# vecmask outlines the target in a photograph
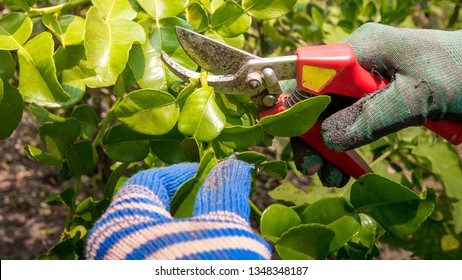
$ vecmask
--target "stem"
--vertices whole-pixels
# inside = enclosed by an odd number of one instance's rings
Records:
[[[25,14],[32,18],[37,17],[44,16],[42,15],[49,14],[59,12],[64,12],[72,9],[76,7],[77,6],[86,4],[90,2],[90,0],[74,0],[76,1],[72,1],[58,5],[49,7],[39,8],[32,8]]]
[[[262,214],[261,210],[249,199],[248,202],[252,210],[261,218]]]
[[[206,70],[202,70],[200,74],[200,77],[201,87],[208,87],[208,83],[207,79],[208,73]]]
[[[67,214],[67,215],[65,222],[65,226],[64,224],[66,230],[70,230],[70,225],[73,217],[75,213],[76,203],[76,201],[74,201],[74,206],[70,208]],[[78,177],[75,178],[74,191],[76,198],[80,187],[80,185],[81,179],[79,175]]]
[[[382,155],[377,158],[368,166],[372,167],[379,162],[387,158],[391,155],[393,151],[391,150],[387,150],[389,151],[384,152]]]

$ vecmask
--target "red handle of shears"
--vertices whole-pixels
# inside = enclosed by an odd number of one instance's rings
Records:
[[[297,50],[298,59],[297,78],[298,87],[304,91],[315,95],[332,94],[338,94],[360,99],[366,93],[371,93],[382,88],[387,85],[389,81],[366,70],[360,66],[357,60],[353,49],[348,44],[337,44],[333,45],[324,45],[301,48]],[[365,161],[354,151],[336,152],[326,146],[322,137],[320,129],[320,124],[319,122],[307,132],[299,137],[313,148],[324,158],[341,170],[353,177],[358,178],[363,175],[372,171]],[[455,145],[462,143],[462,123],[458,123],[450,121],[438,121],[440,122],[426,121],[425,126]],[[281,100],[273,107],[261,113],[260,117],[270,115],[285,110],[284,104]]]

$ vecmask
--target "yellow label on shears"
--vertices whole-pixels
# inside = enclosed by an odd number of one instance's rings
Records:
[[[316,66],[304,65],[302,69],[302,85],[307,88],[315,91],[319,91],[330,79],[336,75],[336,70],[334,69],[324,68]]]

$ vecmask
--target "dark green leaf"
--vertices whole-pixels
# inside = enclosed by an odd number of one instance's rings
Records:
[[[280,256],[284,259],[289,260],[313,260],[317,259],[319,260],[326,259],[329,251],[330,244],[336,234],[331,229],[326,226],[318,224],[304,224],[292,228],[283,234],[279,240],[275,243],[275,247]]]
[[[73,188],[66,188],[62,193],[61,191],[60,197],[64,204],[70,209],[74,209],[75,206],[76,194]]]
[[[175,98],[168,93],[158,90],[143,89],[143,90],[134,91],[127,95],[119,105],[115,108],[114,112],[118,120],[123,123],[131,129],[137,132],[150,135],[160,135],[165,134],[173,128],[177,122],[179,117],[179,107],[175,102]]]
[[[260,227],[261,233],[263,237],[268,238],[274,242],[280,239],[280,236],[285,232],[291,228],[299,225],[301,221],[297,213],[288,207],[280,204],[273,204],[264,210],[261,218]]]
[[[105,209],[109,206],[110,202],[109,200],[105,199],[97,201],[92,197],[87,197],[87,198],[80,202],[77,206],[75,210],[76,214],[77,214],[83,219],[90,222],[94,222],[101,216]]]
[[[244,8],[250,15],[259,19],[266,19],[277,18],[282,16],[286,14],[292,10],[297,0],[243,0],[242,4]]]
[[[183,148],[183,144],[186,138],[175,128],[168,133],[163,135],[150,137],[150,147],[154,154],[161,160],[166,163],[175,163],[188,161],[187,155]],[[197,146],[192,145],[187,147],[191,149],[189,151],[198,150]]]
[[[209,24],[208,17],[207,13],[203,7],[200,3],[194,2],[196,3],[192,3],[187,7],[186,12],[186,16],[187,20],[191,23],[197,32],[201,32],[205,31],[208,27]]]
[[[8,51],[0,50],[0,61],[2,62],[0,65],[0,79],[2,79],[5,83],[9,80],[8,79],[12,77],[16,69],[16,64],[10,52]]]
[[[8,14],[0,19],[0,50],[14,50],[21,49],[23,44],[25,43],[30,36],[32,32],[33,24],[31,19],[22,13],[13,12]]]
[[[354,183],[351,189],[350,200],[356,211],[360,211],[365,213],[373,218],[384,228],[393,235],[402,238],[417,230],[420,225],[433,211],[435,198],[435,191],[428,188],[426,192],[419,196],[407,188],[375,174],[368,174],[363,176]]]
[[[267,158],[265,155],[264,155],[260,153],[251,151],[245,151],[247,152],[242,152],[237,154],[236,157],[238,159],[246,162],[252,164],[260,164],[268,159]]]
[[[181,91],[177,97],[177,104],[181,107],[179,108],[183,108],[184,104],[189,96],[195,91],[199,83],[199,80],[197,79],[190,79],[189,81],[190,83]]]
[[[29,106],[29,110],[32,115],[42,124],[46,123],[47,122],[61,122],[65,121],[65,118],[56,115],[52,113],[46,109],[32,102]]]
[[[255,146],[262,142],[264,137],[264,133],[261,127],[257,126],[250,127],[248,126],[235,126],[231,127],[225,127],[225,128],[218,137],[218,140],[225,145],[231,148],[238,150],[242,150],[250,147]]]
[[[306,190],[302,190],[298,188],[292,184],[288,182],[284,182],[276,188],[272,190],[268,193],[273,199],[282,200],[293,203],[296,205],[301,205],[305,203],[311,204],[317,201],[322,198],[331,197],[337,197],[342,195],[346,191],[342,189],[332,188],[328,188],[321,186],[315,186],[311,185],[306,188]]]
[[[134,132],[123,125],[117,125],[108,130],[105,135],[103,139],[103,147],[105,152],[112,160],[116,161],[127,162],[131,162],[140,161],[147,157],[149,150],[149,143],[148,136]],[[131,151],[128,154],[127,151]]]
[[[46,203],[51,206],[57,206],[62,204],[62,200],[60,198],[60,194],[56,193],[52,194],[51,194],[43,201]]]
[[[90,106],[86,104],[82,104],[82,105],[77,106],[72,112],[71,116],[79,120],[81,128],[81,134],[87,138],[89,138],[93,137],[96,132],[98,128],[98,126],[99,120],[95,110]]]
[[[56,68],[53,59],[53,55],[54,43],[51,34],[47,32],[42,32],[31,40],[22,48],[18,50],[19,67],[20,69],[19,90],[26,102],[33,102],[45,107],[59,107],[64,102],[70,100],[70,95],[66,92],[59,82],[56,75]]]
[[[73,68],[79,66],[80,61],[84,58],[85,53],[85,49],[83,45],[72,45],[65,47],[61,46],[54,52],[53,58],[55,62],[56,68],[57,73],[61,73],[65,70]],[[80,79],[83,79],[83,73],[81,75]]]
[[[233,1],[226,1],[215,11],[212,18],[211,23],[212,28],[216,30],[216,32],[222,36],[227,37],[235,37],[246,32],[250,28],[251,22],[251,18],[244,10],[240,5]]]
[[[91,141],[83,141],[73,145],[68,150],[66,156],[66,161],[68,165],[69,169],[69,174],[75,178],[81,175],[87,175],[93,173],[96,167],[96,152],[92,145]]]
[[[209,142],[215,139],[220,134],[224,127],[225,121],[226,121],[225,116],[218,106],[215,100],[215,94],[213,88],[209,87],[201,87],[203,88],[196,89],[187,99],[181,112],[178,124],[178,129],[184,134],[192,136],[199,141],[205,142]]]
[[[46,153],[40,149],[29,145],[25,145],[24,150],[25,154],[31,159],[39,162],[43,164],[52,165],[61,165],[62,161],[51,155],[47,153]]]
[[[52,156],[53,156],[60,160],[65,157],[68,149],[71,148],[74,142],[80,134],[80,125],[78,121],[74,118],[69,118],[62,122],[45,123],[41,126],[39,130],[40,137],[42,141],[47,147]]]
[[[204,182],[208,174],[213,167],[218,163],[213,151],[208,150],[201,159],[199,166],[198,171],[195,176],[191,179],[185,182],[176,192],[171,201],[171,210],[172,215],[177,218],[181,218],[190,217],[193,213],[196,197],[197,193]]]
[[[17,127],[22,117],[23,109],[23,101],[21,96],[16,88],[7,83],[3,83],[0,79],[0,86],[3,90],[0,90],[3,94],[2,98],[0,98],[0,140],[3,140],[9,137],[14,131]]]
[[[283,180],[287,175],[287,166],[285,161],[279,160],[272,160],[274,161],[263,162],[261,165],[262,171],[266,172],[269,175],[279,180]]]
[[[315,123],[319,116],[324,110],[330,102],[330,97],[326,96],[318,96],[299,102],[287,110],[277,114],[269,116],[263,118],[259,123],[267,133],[274,136],[289,137],[301,135],[310,129]]]

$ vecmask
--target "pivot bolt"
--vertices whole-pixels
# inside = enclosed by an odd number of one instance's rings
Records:
[[[256,89],[260,88],[262,84],[262,78],[260,74],[255,72],[251,73],[249,73],[246,79],[246,82],[249,87],[250,88],[255,90]]]

